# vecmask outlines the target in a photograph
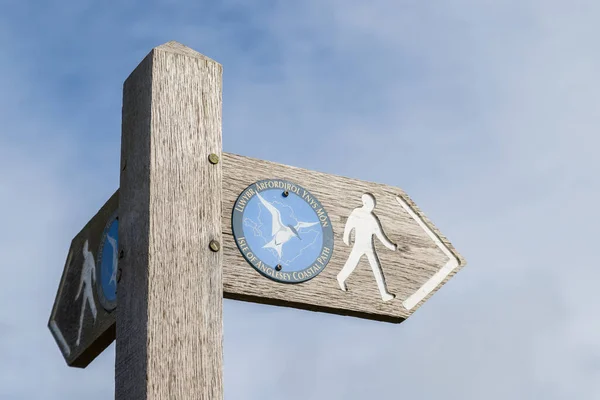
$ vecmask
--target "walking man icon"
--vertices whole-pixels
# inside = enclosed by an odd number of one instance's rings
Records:
[[[95,263],[93,253],[88,248],[88,241],[86,240],[83,246],[83,262],[79,288],[75,300],[77,300],[80,296],[83,293],[78,335],[76,343],[76,346],[79,346],[81,340],[82,328],[86,306],[86,302],[88,304],[92,313],[94,321],[95,321],[97,315],[97,311],[94,299],[92,285],[96,278],[95,273]]]
[[[363,206],[352,211],[345,226],[343,239],[345,244],[350,246],[350,235],[354,229],[354,245],[347,261],[337,277],[340,288],[344,291],[348,291],[345,281],[357,266],[363,255],[366,255],[375,277],[376,282],[382,298],[384,302],[391,300],[396,297],[388,292],[380,262],[375,250],[374,241],[374,235],[389,249],[393,251],[397,250],[397,245],[392,243],[383,232],[380,221],[373,211],[376,205],[375,197],[371,194],[365,193],[362,197]]]

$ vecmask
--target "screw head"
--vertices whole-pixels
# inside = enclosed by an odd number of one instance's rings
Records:
[[[218,252],[220,249],[220,243],[218,241],[212,240],[209,245],[209,248],[214,252]]]
[[[277,271],[281,271],[282,267],[281,264],[277,264],[275,268]]]
[[[217,164],[219,161],[219,156],[217,154],[213,153],[211,153],[208,158],[210,163],[213,164]]]
[[[286,189],[286,191],[284,191],[282,195],[284,196],[282,197],[288,197],[289,195],[289,193]]]

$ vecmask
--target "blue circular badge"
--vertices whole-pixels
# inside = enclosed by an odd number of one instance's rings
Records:
[[[117,293],[116,295],[117,285],[118,257],[118,217],[114,215],[107,224],[103,232],[98,252],[98,256],[96,272],[96,283],[98,298],[103,307],[108,311],[112,310],[116,307]]]
[[[307,281],[315,277],[326,267],[333,253],[333,232],[331,222],[327,213],[317,198],[301,186],[285,180],[263,180],[250,185],[240,195],[234,205],[232,217],[232,230],[238,248],[247,262],[263,275],[273,280],[285,283],[298,283]]]

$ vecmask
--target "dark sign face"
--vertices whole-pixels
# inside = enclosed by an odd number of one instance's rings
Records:
[[[118,225],[116,214],[118,203],[118,196],[116,193],[72,241],[49,323],[49,327],[68,364],[75,367],[85,367],[113,341],[115,336],[115,319],[113,313],[116,306],[117,239]]]
[[[248,263],[264,276],[276,281],[286,283],[300,283],[314,278],[326,267],[333,253],[333,235],[332,224],[326,211],[317,198],[301,186],[288,181],[275,179],[256,182],[245,189],[240,195],[234,205],[232,219],[232,229],[237,246]]]

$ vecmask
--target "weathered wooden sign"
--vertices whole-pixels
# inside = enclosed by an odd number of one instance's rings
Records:
[[[75,367],[85,367],[115,339],[115,321],[116,291],[118,275],[117,259],[118,221],[116,214],[118,206],[118,193],[115,193],[72,241],[48,325],[68,364]]]
[[[226,153],[223,163],[223,207],[222,226],[224,239],[223,285],[226,298],[292,307],[391,322],[400,322],[408,317],[466,263],[461,256],[400,188],[326,174]],[[278,239],[273,225],[291,225],[298,233],[282,244],[280,254],[268,245]],[[241,231],[234,237],[232,226],[232,214],[234,225],[243,219]],[[328,229],[332,230],[333,242],[327,241]],[[247,258],[254,258],[253,267],[248,266]]]
[[[222,67],[216,62],[180,44],[171,42],[153,49],[124,83],[120,188],[72,241],[50,319],[49,326],[69,366],[84,367],[116,338],[115,396],[116,400],[169,398],[222,399],[222,298],[226,298],[398,323],[407,318],[460,269],[466,262],[401,189],[221,152]]]
[[[464,265],[465,261],[400,188],[341,177],[226,153],[223,157],[223,214],[221,219],[223,236],[223,293],[225,298],[346,315],[397,323],[408,317]],[[96,324],[89,312],[84,313],[84,338],[90,337],[91,351],[78,353],[72,344],[78,328],[75,310],[81,307],[81,298],[75,299],[72,293],[80,283],[83,260],[82,243],[88,239],[98,273],[106,252],[106,242],[102,242],[103,233],[114,219],[118,208],[118,190],[99,212],[73,241],[71,262],[66,264],[52,319],[68,338],[69,347],[74,349],[66,359],[72,366],[85,366],[88,362],[114,339],[114,314],[101,306]],[[94,303],[100,306],[103,295],[102,280],[98,279],[89,287],[94,289]],[[62,346],[57,329],[53,328],[57,341]],[[280,233],[273,226],[288,231]],[[281,240],[281,233],[288,239]]]

